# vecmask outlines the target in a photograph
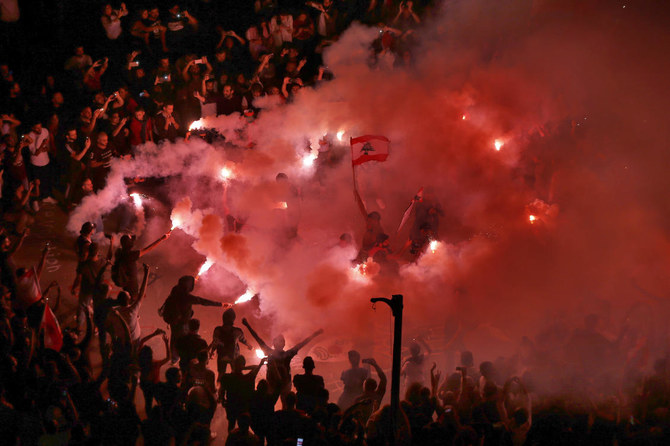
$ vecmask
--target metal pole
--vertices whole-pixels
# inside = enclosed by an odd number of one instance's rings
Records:
[[[394,333],[393,348],[392,371],[391,394],[391,427],[392,431],[391,446],[396,445],[396,440],[398,425],[399,397],[400,383],[401,355],[402,327],[403,300],[403,295],[392,295],[392,299],[384,298],[372,298],[371,303],[384,302],[391,308],[394,319]]]

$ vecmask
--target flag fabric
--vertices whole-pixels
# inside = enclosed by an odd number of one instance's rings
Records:
[[[397,230],[398,234],[406,222],[409,218],[414,207],[417,202],[422,202],[423,198],[423,187],[421,187],[413,198],[410,204],[404,213],[401,221]]]
[[[352,165],[355,166],[370,161],[385,161],[389,154],[389,146],[390,140],[384,136],[374,135],[365,135],[350,139],[352,154]]]
[[[26,309],[40,300],[42,296],[38,280],[37,279],[37,274],[34,267],[28,270],[21,276],[17,278],[16,289],[17,300],[20,306],[24,309]]]
[[[63,345],[63,337],[57,318],[46,301],[45,303],[45,308],[40,330],[43,333],[44,347],[56,351],[60,351]]]

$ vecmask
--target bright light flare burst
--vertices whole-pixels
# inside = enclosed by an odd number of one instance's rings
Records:
[[[262,349],[256,349],[255,351],[257,358],[261,359],[265,358],[265,354]]]
[[[205,273],[213,266],[214,262],[213,260],[207,259],[200,268],[198,272],[197,277],[199,277]]]
[[[252,289],[248,288],[245,292],[245,293],[238,297],[234,304],[237,304],[247,302],[251,300],[256,293]]]
[[[180,219],[174,216],[172,218],[171,216],[172,225],[170,230],[172,231],[173,230],[176,228],[180,227],[182,223]]]
[[[141,209],[142,207],[142,199],[139,193],[131,193],[130,196],[132,198],[134,205],[137,209]]]
[[[504,145],[504,141],[500,140],[501,139],[496,139],[494,142],[494,146],[496,151],[500,151],[501,149]]]
[[[280,201],[275,204],[275,209],[281,209],[283,210],[288,208],[288,203],[284,201]]]
[[[339,130],[336,134],[337,139],[341,142],[343,141],[343,137],[345,133],[345,131],[343,130]]]
[[[439,246],[439,241],[437,240],[432,240],[429,245],[429,250],[430,248],[431,253],[435,253]]]
[[[223,181],[227,181],[229,180],[233,177],[233,173],[231,169],[225,166],[220,169],[219,175],[220,177]]]
[[[200,120],[193,121],[189,127],[189,131],[198,130],[204,128],[204,123],[202,119],[198,119]]]
[[[302,158],[302,167],[306,169],[311,168],[314,164],[314,163],[318,156],[318,152],[316,153],[313,150]]]
[[[532,225],[533,224],[537,221],[537,217],[536,216],[531,214],[530,216],[529,214],[529,221]]]
[[[361,281],[368,281],[368,267],[366,263],[361,263],[351,268],[352,274],[355,279]]]

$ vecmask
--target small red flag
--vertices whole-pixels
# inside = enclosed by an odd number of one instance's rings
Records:
[[[45,309],[40,329],[43,333],[44,347],[57,351],[60,351],[63,345],[63,336],[57,319],[47,302],[45,302]]]

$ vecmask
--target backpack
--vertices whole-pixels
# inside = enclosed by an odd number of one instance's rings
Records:
[[[158,310],[159,316],[169,325],[176,323],[179,319],[178,309],[176,303],[175,298],[169,295],[163,304]]]

